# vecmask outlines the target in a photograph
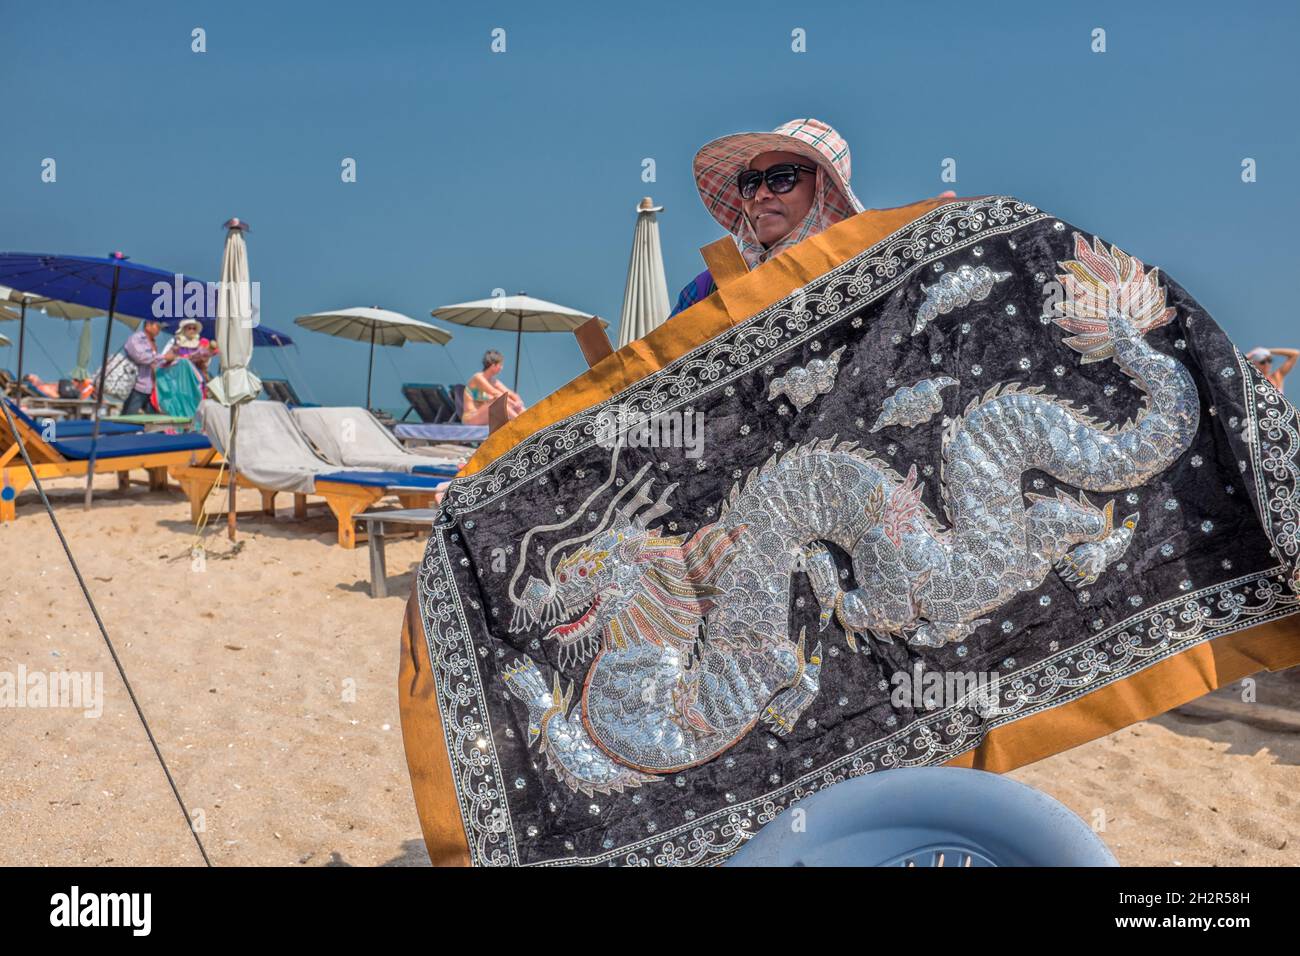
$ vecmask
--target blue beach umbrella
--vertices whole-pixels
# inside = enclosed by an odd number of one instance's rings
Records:
[[[259,324],[253,330],[253,342],[256,347],[261,348],[289,346],[295,344],[291,337],[282,332]],[[204,316],[199,316],[202,337],[215,341],[217,336],[215,319]],[[158,319],[168,331],[174,333],[179,327],[182,318]]]
[[[124,253],[116,252],[105,258],[21,253],[0,253],[0,282],[19,291],[104,311],[110,317],[107,325],[93,411],[92,442],[88,458],[85,507],[89,508],[93,498],[93,481],[99,425],[99,412],[103,397],[104,373],[109,358],[114,316],[122,314],[139,319],[152,319],[159,292],[179,280],[184,287],[183,277],[159,269],[130,262]]]
[[[99,424],[99,407],[103,400],[104,371],[109,357],[114,317],[168,321],[186,316],[172,316],[178,301],[183,308],[195,289],[208,289],[207,285],[180,274],[132,262],[121,252],[103,258],[79,256],[21,253],[0,253],[0,283],[21,292],[97,310],[109,315],[96,391],[91,448],[88,458],[85,506],[90,507]],[[200,319],[215,320],[215,306],[208,307],[215,296],[203,296],[189,307],[190,311],[201,311]],[[288,338],[278,333],[270,333],[283,341],[276,344],[288,344]]]

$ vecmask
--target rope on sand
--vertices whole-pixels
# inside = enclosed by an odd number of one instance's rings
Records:
[[[213,493],[221,487],[221,480],[226,471],[228,460],[226,456],[222,455],[216,479],[204,497],[199,517],[195,525],[195,533],[190,549],[191,555],[197,550],[204,550],[203,543],[204,533],[210,517],[208,510],[208,503]],[[236,415],[234,425],[231,430],[229,446],[235,448],[235,439],[238,426],[238,418]],[[237,480],[232,472],[231,480]]]
[[[16,441],[23,459],[64,551],[116,668],[185,819],[187,828],[193,837],[205,865],[211,867],[212,863],[199,836],[192,823],[192,819],[128,678],[92,597],[35,470],[20,432],[10,410],[7,402],[0,402],[10,430]]]

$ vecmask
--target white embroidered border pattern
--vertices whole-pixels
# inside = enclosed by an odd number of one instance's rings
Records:
[[[502,773],[492,735],[485,694],[472,649],[473,641],[459,594],[454,585],[445,539],[448,524],[441,522],[433,528],[419,575],[420,605],[438,697],[438,702],[463,825],[475,865],[508,865],[517,861],[517,851],[502,783]],[[430,628],[437,630],[436,642]]]
[[[1275,556],[1287,562],[1292,568],[1293,587],[1300,589],[1300,575],[1295,569],[1300,559],[1300,415],[1295,407],[1252,367],[1238,350],[1236,357],[1240,368],[1247,425],[1244,436],[1250,448],[1257,494],[1263,514],[1265,528],[1273,545]]]
[[[795,801],[843,779],[878,769],[944,762],[979,745],[989,729],[1065,703],[1203,642],[1297,612],[1300,601],[1287,585],[1287,568],[1281,566],[1171,599],[1000,679],[994,708],[966,700],[930,715],[749,801],[699,813],[694,820],[598,855],[548,860],[538,865],[595,864],[618,860],[634,865],[720,864],[761,827]],[[598,407],[538,432],[479,474],[455,482],[427,547],[418,583],[429,651],[461,815],[474,864],[516,864],[520,861],[476,657],[488,651],[475,646],[446,549],[453,510],[477,510],[528,478],[594,443]],[[1021,228],[1044,217],[1035,208],[1004,197],[944,206],[830,273],[820,292],[803,290],[698,349],[611,400],[656,413],[689,402],[818,333],[900,283],[922,264],[989,235]],[[1253,398],[1247,388],[1249,423],[1266,439],[1251,442],[1260,499],[1274,516],[1269,534],[1279,552],[1294,562],[1300,449],[1295,409],[1262,393]],[[1254,414],[1256,399],[1266,414]]]

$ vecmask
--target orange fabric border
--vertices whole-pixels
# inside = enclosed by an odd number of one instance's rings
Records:
[[[416,583],[408,600],[402,629],[399,671],[399,707],[404,746],[417,812],[430,858],[434,866],[469,866],[471,859],[445,740],[444,731],[421,618]]]
[[[716,287],[721,289],[729,287],[731,282],[747,273],[750,269],[735,243],[730,237],[723,237],[701,248],[701,252]]]
[[[1066,750],[1167,711],[1261,670],[1280,670],[1300,664],[1300,616],[1294,615],[1200,644],[1076,700],[990,730],[978,747],[953,759],[948,764],[1002,773]]]

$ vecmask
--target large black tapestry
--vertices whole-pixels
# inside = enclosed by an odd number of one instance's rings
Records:
[[[1296,410],[1255,372],[1196,301],[1160,271],[1100,239],[1014,198],[992,197],[947,203],[604,403],[541,430],[449,491],[419,574],[418,596],[465,833],[475,864],[717,864],[794,800],[841,779],[879,769],[944,762],[978,745],[989,729],[1073,700],[1196,644],[1298,611],[1300,438]],[[974,675],[956,696],[913,692],[928,675]]]

